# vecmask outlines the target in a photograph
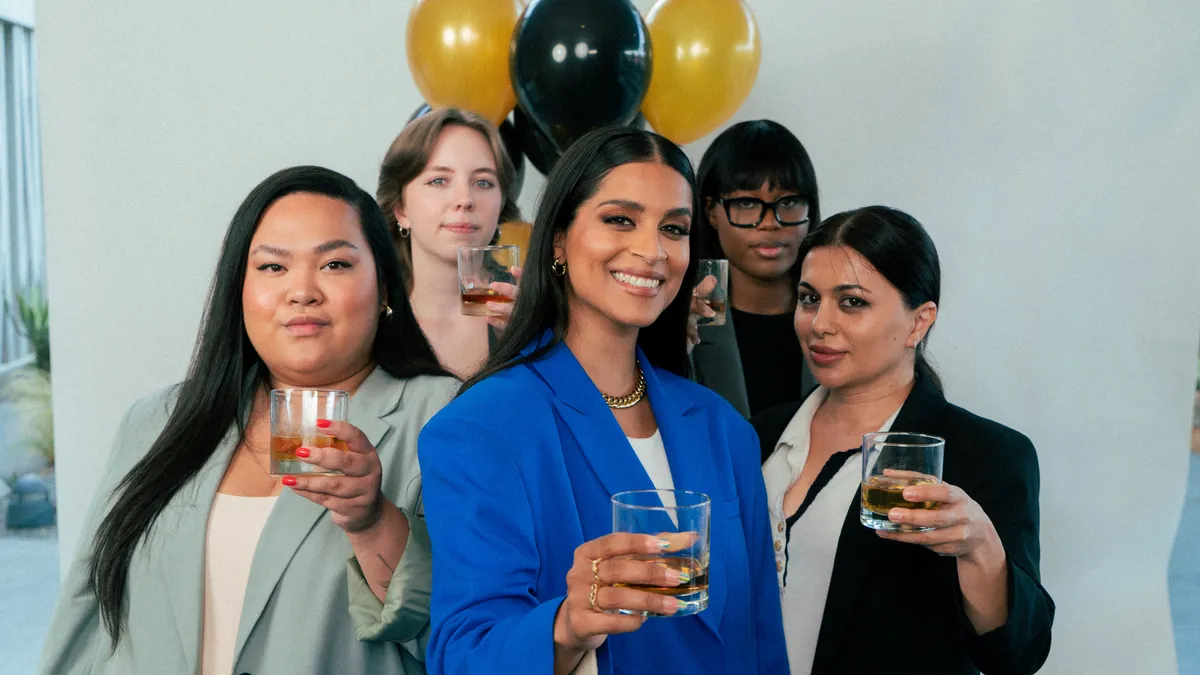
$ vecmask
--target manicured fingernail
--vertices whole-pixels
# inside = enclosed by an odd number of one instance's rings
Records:
[[[915,489],[910,488],[903,491],[903,498],[909,501],[916,501],[917,493]]]
[[[319,428],[328,428],[331,424],[330,420],[326,419],[318,419],[316,422],[316,426]]]
[[[692,578],[690,574],[684,571],[672,569],[668,568],[668,582],[678,585],[686,584],[690,582]]]
[[[292,487],[296,486],[297,482],[296,478],[292,476],[284,476],[281,481],[283,485],[287,486]]]
[[[679,602],[676,598],[665,596],[662,599],[662,607],[664,613],[673,613],[677,611]]]
[[[904,518],[903,509],[896,508],[890,510],[888,516],[890,521],[897,522],[901,522]]]
[[[657,542],[658,548],[665,551],[671,547],[671,541],[664,539],[658,539]]]
[[[310,450],[304,447],[300,447],[295,450],[296,456],[302,458],[306,458],[310,457]]]

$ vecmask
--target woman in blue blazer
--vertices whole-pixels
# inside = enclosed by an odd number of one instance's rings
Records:
[[[687,380],[686,327],[689,304],[696,259],[691,227],[696,213],[691,165],[681,150],[662,136],[633,129],[605,129],[589,134],[570,146],[548,178],[513,319],[485,368],[465,385],[465,392],[428,423],[418,442],[427,519],[435,559],[428,666],[431,673],[778,673],[788,671],[763,483],[757,468],[757,439],[752,429],[722,397]],[[615,584],[679,585],[679,574],[625,556],[661,551],[662,542],[650,535],[612,535],[611,495],[620,491],[666,487],[699,491],[712,497],[709,606],[694,616],[649,619],[615,612],[618,608],[667,615],[677,612],[676,599]]]

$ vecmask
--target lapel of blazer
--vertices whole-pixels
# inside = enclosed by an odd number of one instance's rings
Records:
[[[171,555],[157,555],[161,575],[167,580],[168,599],[179,635],[188,672],[197,672],[203,610],[205,548],[208,518],[217,489],[240,438],[236,426],[229,430],[205,465],[191,481],[177,492],[155,526],[156,531],[170,540]]]
[[[868,574],[881,541],[875,533],[860,523],[860,496],[856,493],[849,506],[841,531],[814,658],[813,673],[834,672],[837,649],[842,643],[847,624],[859,605],[859,596],[863,586],[862,579]],[[947,403],[944,396],[925,378],[918,375],[913,388],[892,425],[891,431],[936,434],[938,420]]]
[[[693,359],[696,369],[698,382],[722,395],[746,418],[750,418],[750,411],[744,373],[738,345],[732,309],[727,309],[726,323],[722,326],[703,326],[699,328],[701,342],[693,348]]]
[[[266,523],[255,550],[243,603],[234,655],[235,662],[239,658],[253,629],[264,610],[290,561],[311,530],[326,512],[325,508],[285,488],[281,493]],[[348,421],[364,433],[373,446],[377,447],[391,426],[384,418],[399,407],[406,382],[392,377],[377,367],[360,386],[352,398],[349,406]]]
[[[563,422],[567,432],[573,436],[589,466],[609,496],[621,491],[654,489],[651,481],[632,450],[614,452],[614,448],[628,445],[625,435],[594,384],[565,344],[557,344],[542,358],[529,364],[547,384],[553,392],[552,404]]]
[[[621,491],[653,489],[653,485],[640,462],[630,448],[622,430],[591,380],[565,344],[556,345],[544,358],[530,364],[554,391],[553,404],[568,430],[574,437],[585,459],[609,496]],[[663,440],[675,488],[706,493],[715,501],[724,497],[720,489],[704,410],[696,406],[684,390],[671,381],[661,379],[639,348],[638,358],[647,382],[647,395]],[[698,616],[716,638],[726,595],[724,584],[710,584],[709,608]],[[619,453],[612,450],[619,444],[625,446]]]
[[[675,488],[704,493],[712,500],[710,516],[710,563],[709,606],[697,616],[716,639],[720,639],[720,623],[729,590],[727,584],[722,582],[724,575],[719,573],[724,564],[724,540],[726,523],[713,519],[719,513],[717,505],[728,497],[721,487],[721,475],[717,470],[708,417],[703,408],[695,404],[685,389],[672,378],[659,378],[639,349],[639,357],[647,382],[647,391],[664,444]]]

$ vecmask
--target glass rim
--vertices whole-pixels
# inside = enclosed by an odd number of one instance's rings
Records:
[[[668,511],[685,509],[700,508],[711,505],[711,498],[707,494],[696,491],[679,489],[644,489],[642,490],[628,490],[614,493],[610,499],[614,506],[620,506],[627,509]],[[618,497],[625,495],[646,494],[652,493],[658,495],[665,493],[695,495],[703,498],[698,503],[681,506],[674,506],[636,505],[618,501]]]
[[[466,246],[460,246],[457,250],[461,252],[465,250],[470,251],[489,251],[515,249],[519,250],[520,246],[513,244],[487,244],[489,245]]]
[[[945,445],[945,439],[934,435],[911,432],[889,431],[887,432],[869,432],[863,435],[863,440],[864,446],[868,441],[868,439],[894,447],[932,448]],[[885,440],[889,436],[906,436],[912,438],[928,439],[928,442],[918,442],[910,443],[896,442]]]
[[[323,388],[292,387],[290,388],[273,389],[269,392],[272,397],[277,396],[283,396],[295,392],[312,392],[320,394],[331,394],[335,396],[340,395],[345,396],[349,399],[349,392],[342,390]]]

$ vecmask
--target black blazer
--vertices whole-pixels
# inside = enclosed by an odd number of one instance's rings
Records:
[[[812,670],[813,675],[844,675],[867,673],[975,674],[982,671],[988,675],[1026,674],[1038,671],[1050,650],[1054,603],[1039,581],[1039,471],[1035,448],[1025,435],[948,403],[928,378],[918,377],[891,430],[935,435],[946,439],[943,480],[961,488],[981,506],[995,526],[1007,554],[1009,619],[1005,625],[981,636],[975,634],[963,611],[955,561],[916,545],[883,540],[859,523],[859,495],[849,502],[838,545]],[[760,437],[763,462],[770,456],[800,402],[773,407],[750,420]]]

